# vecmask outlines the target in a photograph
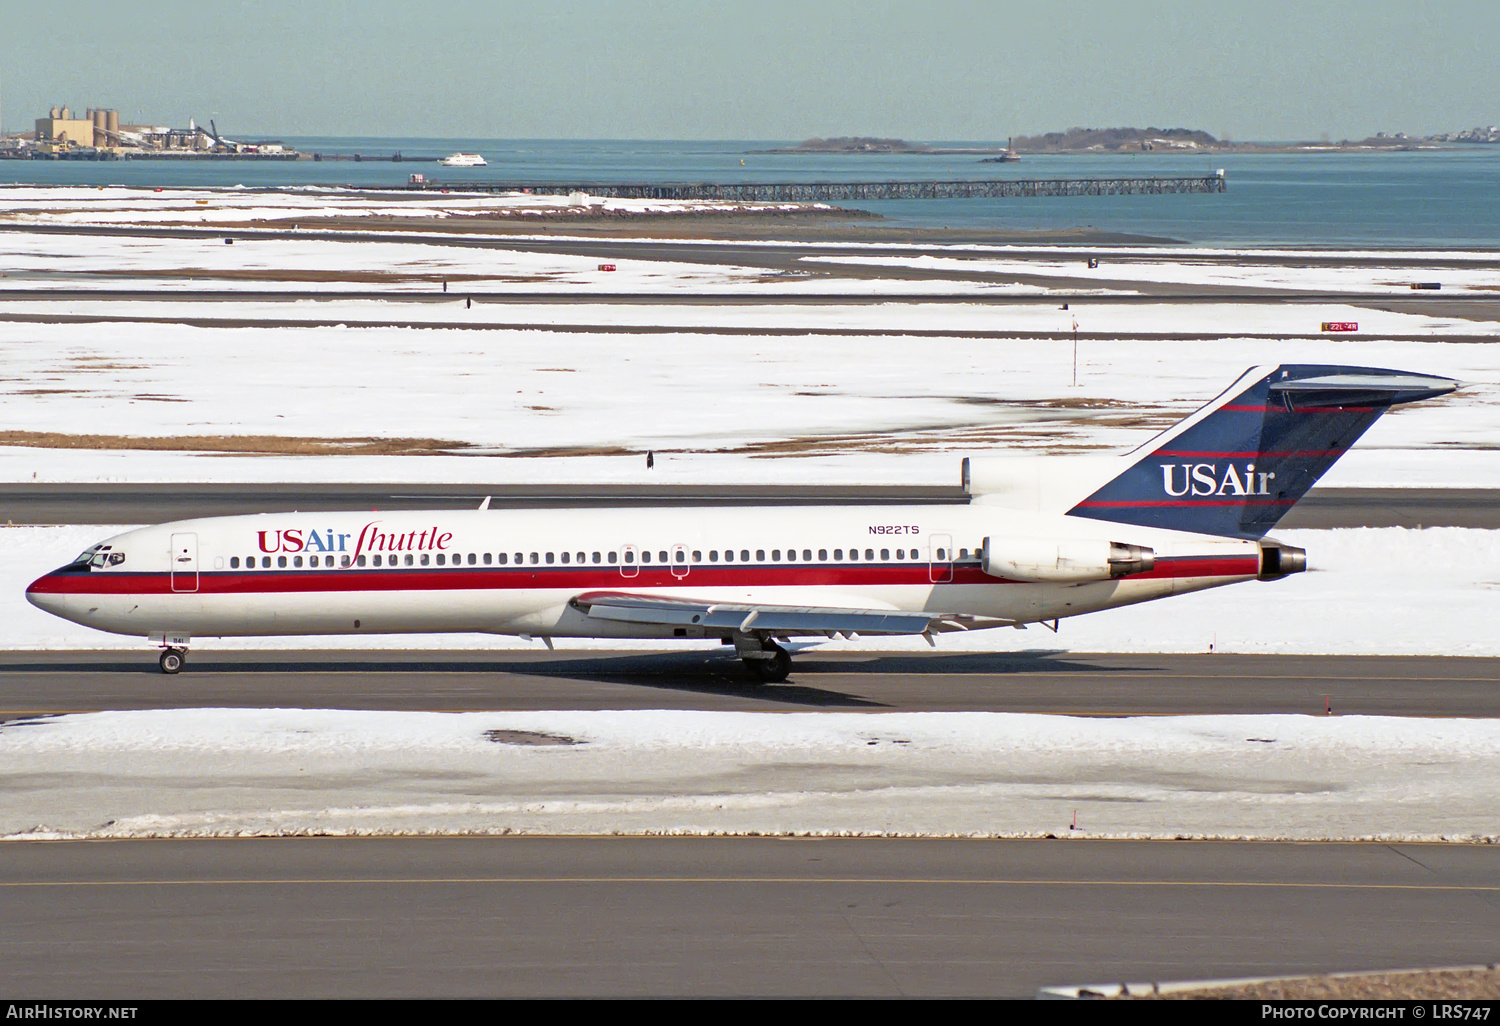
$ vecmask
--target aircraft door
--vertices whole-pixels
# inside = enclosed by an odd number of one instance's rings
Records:
[[[639,573],[639,553],[637,547],[632,545],[622,546],[620,568],[621,575],[628,578],[636,577]]]
[[[947,583],[953,581],[953,551],[951,534],[931,534],[929,538],[929,580],[934,583]]]
[[[187,593],[198,591],[199,583],[197,538],[196,533],[176,533],[171,536],[171,588],[172,592]]]
[[[673,545],[671,552],[671,571],[674,578],[683,579],[689,574],[691,567],[688,548],[684,545]]]

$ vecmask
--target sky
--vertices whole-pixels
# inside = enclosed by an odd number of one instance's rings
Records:
[[[482,138],[728,139],[789,140],[838,135],[892,136],[916,140],[996,140],[1077,126],[1190,127],[1237,140],[1356,139],[1381,131],[1429,134],[1500,122],[1500,4],[1490,0],[1314,0],[1243,3],[965,0],[546,0],[446,0],[440,3],[308,0],[147,0],[126,5],[90,0],[0,0],[0,126],[25,130],[52,105],[117,107],[124,122],[182,126],[211,118],[227,134]]]

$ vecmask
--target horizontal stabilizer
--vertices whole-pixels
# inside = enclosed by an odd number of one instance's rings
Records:
[[[1351,405],[1364,402],[1387,406],[1433,398],[1452,392],[1460,385],[1448,379],[1426,375],[1369,370],[1356,373],[1341,373],[1298,378],[1292,377],[1270,381],[1269,392],[1274,397],[1280,397],[1293,407]]]

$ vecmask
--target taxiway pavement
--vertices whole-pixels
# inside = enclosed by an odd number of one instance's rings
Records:
[[[495,652],[213,651],[210,643],[192,651],[187,669],[177,677],[160,674],[153,651],[143,643],[136,651],[0,652],[0,720],[102,710],[223,707],[444,711],[681,709],[808,712],[989,711],[1093,715],[1276,714],[1500,717],[1500,658],[1192,654],[1086,654],[1043,649],[1016,653],[797,653],[788,683],[754,685],[731,650]],[[1052,636],[1038,630],[1040,646]]]
[[[1267,976],[1491,961],[1500,900],[1500,850],[1482,846],[1354,844],[856,839],[495,837],[491,838],[278,839],[7,843],[0,846],[0,955],[9,989],[30,999],[519,997],[780,996],[1030,997],[1046,985]]]

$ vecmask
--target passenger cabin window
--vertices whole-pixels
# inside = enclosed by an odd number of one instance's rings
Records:
[[[765,561],[765,550],[756,550],[756,561]]]
[[[240,561],[239,557],[230,557],[230,569],[239,569]]]

